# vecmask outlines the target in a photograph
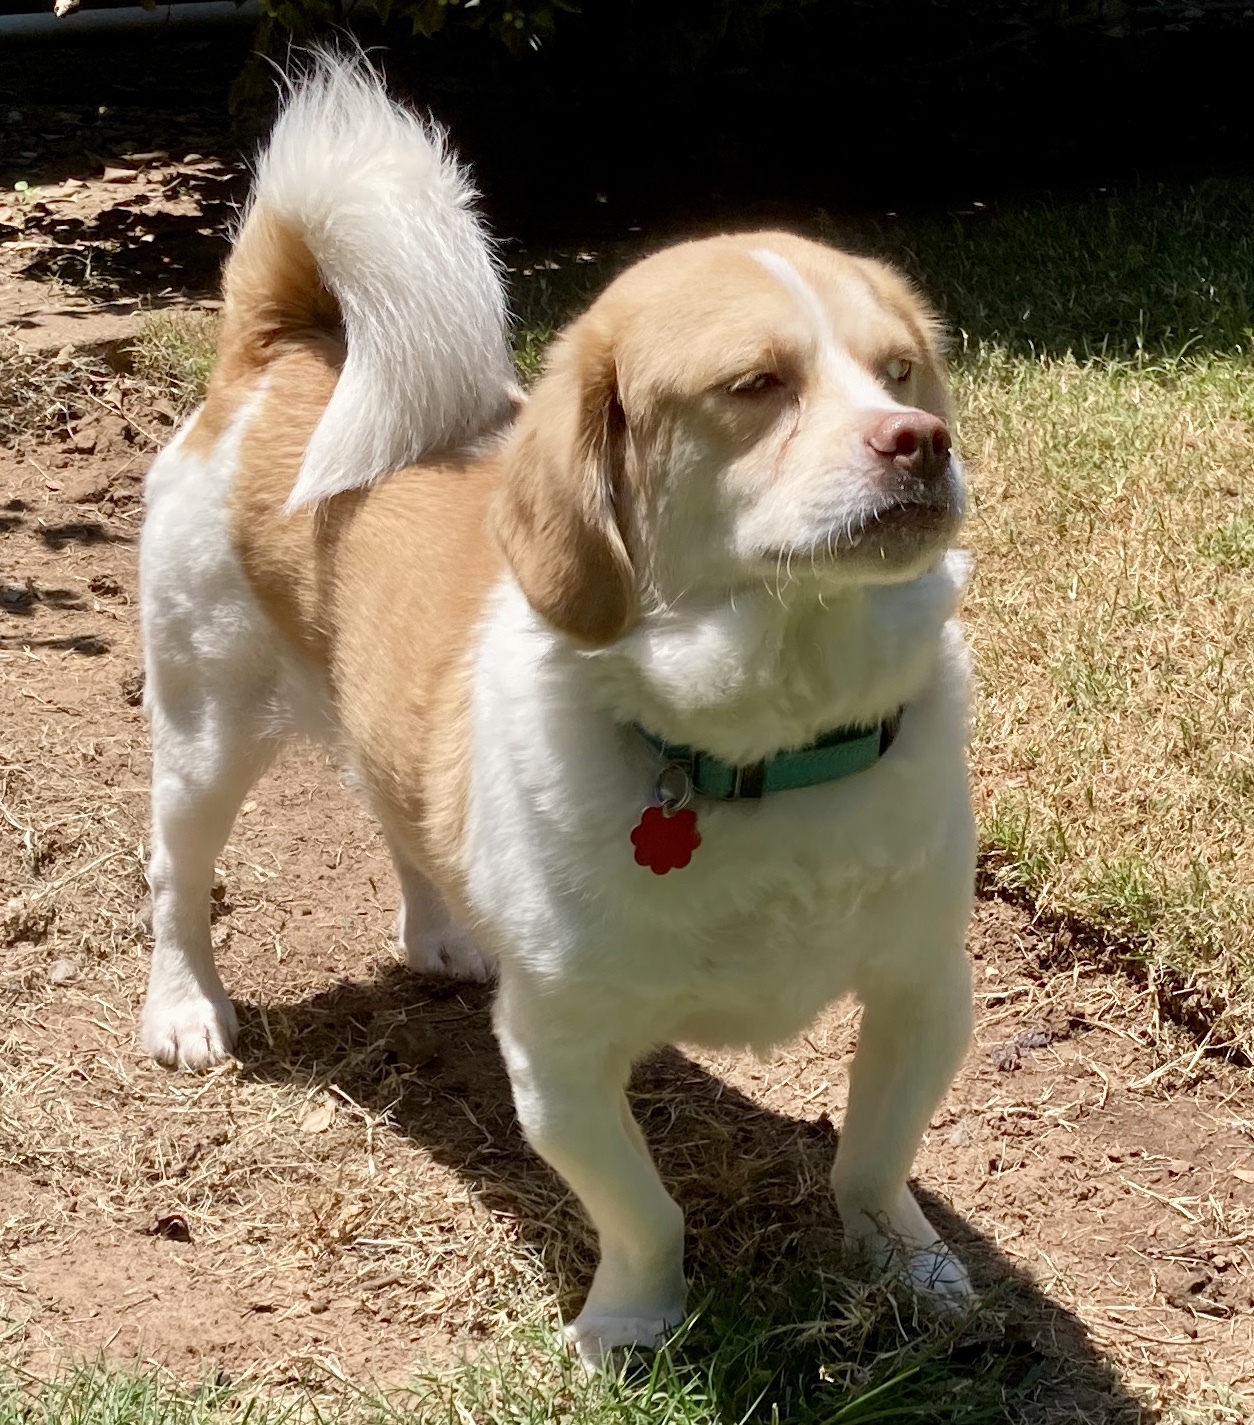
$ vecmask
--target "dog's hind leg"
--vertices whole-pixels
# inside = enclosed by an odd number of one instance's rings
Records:
[[[408,860],[394,838],[387,836],[388,843],[400,882],[402,898],[396,925],[397,941],[405,953],[408,966],[414,973],[480,982],[490,979],[494,969],[493,959],[466,930],[455,922],[438,888]]]
[[[267,688],[235,689],[229,702],[207,689],[170,707],[157,700],[152,708],[153,739],[152,844],[149,873],[152,895],[154,948],[142,1021],[143,1046],[163,1065],[204,1069],[230,1055],[237,1033],[237,1017],[216,970],[211,943],[209,907],[215,860],[224,845],[242,801],[270,759],[274,744],[260,725],[254,697],[265,699]]]
[[[686,1285],[683,1270],[683,1214],[661,1182],[623,1091],[631,1059],[599,1033],[562,1035],[554,1031],[563,1021],[562,1006],[545,987],[529,987],[516,972],[505,970],[496,1009],[496,1028],[513,1088],[516,1109],[527,1139],[577,1194],[599,1236],[600,1260],[585,1306],[566,1332],[583,1363],[600,1368],[615,1348],[654,1347],[685,1317]]]
[[[187,426],[155,463],[146,488],[148,510],[141,542],[141,604],[146,666],[145,703],[153,740],[151,885],[154,947],[141,1028],[143,1046],[163,1064],[205,1069],[230,1054],[237,1032],[236,1016],[213,963],[209,914],[214,865],[245,796],[276,748],[278,665],[273,631],[256,602],[234,551],[228,525],[227,496],[248,409],[209,453],[186,452]]]

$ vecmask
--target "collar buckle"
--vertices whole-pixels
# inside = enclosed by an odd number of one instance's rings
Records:
[[[734,768],[731,791],[728,800],[755,799],[761,799],[764,793],[766,777],[766,760],[762,759],[754,763],[738,765]]]

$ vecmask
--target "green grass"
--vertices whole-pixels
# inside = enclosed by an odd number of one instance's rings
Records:
[[[898,261],[917,277],[938,302],[961,348],[995,347],[1012,356],[1032,358],[1072,355],[1083,362],[1102,357],[1133,365],[1206,352],[1249,354],[1254,312],[1254,183],[1213,180],[1193,185],[1140,185],[1068,199],[1049,197],[964,210],[944,217],[823,225],[833,239],[853,241]]]
[[[1254,748],[1250,725],[1254,670],[1254,184],[1212,181],[1192,188],[1145,188],[1055,205],[1033,203],[915,226],[908,239],[881,227],[878,235],[935,294],[956,333],[955,375],[975,502],[967,536],[979,562],[967,612],[979,675],[974,748],[977,805],[992,874],[1043,909],[1090,922],[1127,955],[1198,998],[1219,1021],[1221,1039],[1254,1051]]]
[[[420,1371],[406,1388],[385,1392],[333,1382],[298,1390],[251,1380],[180,1387],[152,1373],[85,1366],[48,1382],[0,1383],[0,1425],[321,1425],[681,1425],[867,1425],[881,1421],[918,1421],[933,1425],[977,1425],[1026,1417],[1074,1385],[1046,1372],[1032,1349],[1005,1340],[997,1311],[975,1322],[942,1324],[911,1321],[911,1304],[879,1287],[853,1288],[844,1283],[806,1282],[786,1309],[756,1301],[752,1282],[725,1284],[672,1347],[647,1360],[625,1362],[618,1373],[592,1378],[567,1354],[555,1332],[537,1321],[505,1328],[473,1357],[440,1370]],[[1086,1384],[1091,1391],[1107,1385],[1100,1367]]]
[[[899,258],[934,295],[955,333],[954,369],[975,504],[967,535],[979,564],[967,611],[979,676],[974,747],[977,804],[991,873],[1043,909],[1090,922],[1130,958],[1164,971],[1163,979],[1199,996],[1220,1023],[1220,1038],[1254,1051],[1254,750],[1250,721],[1254,678],[1254,184],[1212,181],[1188,188],[1143,187],[1064,203],[1031,202],[918,224],[865,226],[857,236]]]
[[[1199,549],[1203,556],[1217,565],[1235,571],[1246,571],[1254,569],[1254,518],[1242,517],[1229,520],[1218,528],[1205,531],[1199,542]]]
[[[178,416],[185,414],[201,399],[214,363],[218,318],[212,313],[171,309],[150,315],[143,323],[129,351],[135,374],[153,390],[160,393],[170,402]]]
[[[975,508],[968,533],[980,569],[967,605],[979,676],[974,749],[977,805],[996,873],[1050,910],[1087,919],[1127,942],[1127,953],[1171,968],[1176,979],[1205,988],[1228,1023],[1224,1036],[1254,1047],[1254,937],[1249,893],[1254,881],[1254,759],[1249,722],[1254,673],[1254,564],[1241,557],[1253,495],[1246,472],[1254,468],[1254,363],[1245,349],[1176,357],[1024,357],[984,343],[957,363],[963,444],[970,457]]]
[[[277,1425],[282,1416],[265,1408],[259,1400],[240,1410],[231,1390],[214,1385],[192,1391],[174,1388],[151,1374],[135,1374],[98,1367],[80,1367],[49,1381],[0,1381],[0,1425],[216,1425],[229,1420],[235,1425],[244,1425],[245,1421]]]

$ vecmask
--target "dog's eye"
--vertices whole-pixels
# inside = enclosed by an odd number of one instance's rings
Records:
[[[908,379],[912,371],[912,362],[903,358],[894,358],[887,363],[886,370],[891,380],[898,383],[903,383]]]
[[[761,371],[748,373],[735,379],[726,388],[731,395],[755,395],[781,387],[783,383],[780,377],[772,372]]]

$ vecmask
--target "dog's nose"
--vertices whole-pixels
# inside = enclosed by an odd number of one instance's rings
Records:
[[[893,412],[876,420],[866,431],[865,438],[868,445],[879,454],[891,460],[897,468],[924,480],[938,479],[948,466],[951,441],[945,422],[930,413],[917,409],[907,409]]]

